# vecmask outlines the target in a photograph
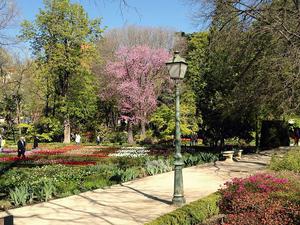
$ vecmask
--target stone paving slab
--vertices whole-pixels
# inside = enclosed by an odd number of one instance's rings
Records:
[[[173,186],[174,172],[171,172],[139,179],[119,185],[116,185],[106,189],[99,189],[64,198],[54,200],[47,202],[10,210],[0,213],[0,217],[7,215],[14,215],[14,225],[75,225],[79,224],[106,225],[139,225],[152,220],[163,214],[173,211],[175,207],[171,205],[171,201],[173,192]],[[243,177],[258,171],[264,171],[271,156],[267,154],[245,156],[241,161],[229,163],[227,162],[220,162],[187,168],[183,169],[185,195],[187,203],[208,195],[218,190],[222,184],[231,178],[236,177]]]

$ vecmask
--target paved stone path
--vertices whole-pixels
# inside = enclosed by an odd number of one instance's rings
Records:
[[[119,185],[116,185],[109,188],[86,192],[81,194],[34,205],[10,210],[0,213],[0,217],[7,215],[14,215],[14,225],[76,225],[80,224],[89,225],[132,225],[143,224],[175,209],[170,202],[173,192],[173,178],[174,172],[167,173],[146,177]],[[185,195],[187,202],[193,201],[205,196],[218,190],[223,183],[233,177],[242,177],[256,172],[265,170],[270,158],[270,152],[265,152],[259,155],[256,154],[244,156],[239,162],[220,162],[187,168],[183,170]]]

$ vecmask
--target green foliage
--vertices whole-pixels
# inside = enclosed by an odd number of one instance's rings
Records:
[[[112,143],[116,143],[120,144],[127,143],[127,132],[119,131],[114,131],[116,132],[111,132],[107,135],[107,139]]]
[[[205,59],[206,49],[208,45],[208,32],[198,32],[196,33],[191,34],[193,35],[188,36],[188,51],[187,60],[189,64],[188,70],[186,76],[186,78],[193,91],[197,94],[197,104],[199,100],[198,96],[201,94],[205,85],[205,82],[201,75],[202,72],[205,67]]]
[[[16,186],[14,190],[10,190],[9,192],[11,200],[15,206],[17,206],[22,205],[22,206],[26,205],[27,201],[28,201],[29,193],[28,187],[24,185],[24,186],[17,187]]]
[[[7,197],[10,196],[10,200],[17,206],[26,204],[27,202],[32,203],[42,201],[47,201],[54,197],[64,197],[86,191],[107,186],[118,183],[125,182],[148,175],[153,175],[171,171],[173,166],[174,160],[173,156],[166,157],[148,156],[135,158],[129,157],[115,157],[104,159],[97,165],[80,167],[72,167],[60,165],[49,165],[38,167],[19,168],[17,167],[10,170],[1,176],[0,181],[0,193]],[[214,160],[215,155],[208,153],[196,153],[192,155],[184,153],[183,156],[187,166],[190,166]]]
[[[17,125],[16,128],[22,131],[21,132],[22,135],[27,137],[28,138],[32,138],[33,136],[34,130],[34,126],[31,124],[21,123]]]
[[[138,167],[130,167],[132,168],[122,169],[117,169],[114,174],[110,179],[110,181],[113,181],[118,183],[125,182],[129,181],[136,178],[140,175],[140,168]]]
[[[262,121],[261,133],[260,144],[261,149],[274,148],[281,146],[289,146],[289,132],[288,125],[289,124],[284,121],[273,120],[271,121]]]
[[[67,181],[60,181],[55,184],[56,190],[56,196],[61,197],[65,197],[78,193],[79,185],[80,184],[76,181],[72,181],[71,180]]]
[[[11,205],[10,201],[4,200],[0,200],[0,209],[3,210],[9,209],[11,206]]]
[[[191,154],[187,153],[183,155],[183,160],[186,166],[191,166],[205,163],[217,161],[218,160],[218,156],[214,154],[210,153],[205,153],[201,152],[196,154]]]
[[[111,140],[112,139],[114,139],[110,137],[112,132],[113,132],[112,129],[105,125],[106,124],[101,123],[96,126],[96,134],[100,136],[103,142],[107,142]]]
[[[84,176],[91,175],[87,168],[78,168],[74,167],[71,171],[68,167],[60,165],[50,165],[48,166],[39,167],[31,168],[17,168],[10,170],[1,177],[0,183],[0,187],[1,193],[7,193],[7,190],[13,189],[14,187],[18,187],[27,186],[31,191],[35,192],[39,190],[43,187],[45,182],[52,182],[55,186],[57,183],[70,181],[75,182],[79,182]]]
[[[146,167],[145,167],[147,175],[153,175],[157,174],[171,171],[172,169],[173,168],[168,160],[160,159],[158,159],[156,160],[147,161],[146,163]]]
[[[288,152],[282,157],[279,155],[273,155],[269,166],[270,169],[277,171],[287,170],[292,171],[299,173],[300,173],[300,153],[299,149],[293,149],[295,150],[291,150]]]
[[[47,202],[48,200],[52,198],[56,190],[56,188],[50,180],[46,181],[44,181],[41,187],[40,192],[41,199],[45,200]]]
[[[245,100],[241,101],[237,96],[242,93],[243,95],[244,90],[240,90],[237,94],[235,91],[239,78],[239,72],[244,65],[242,63],[247,61],[247,55],[243,54],[242,43],[236,44],[241,40],[233,38],[233,34],[241,36],[244,34],[235,26],[234,21],[235,15],[230,15],[231,21],[234,25],[230,24],[229,28],[219,31],[218,28],[212,27],[209,33],[203,32],[196,33],[191,36],[188,45],[190,50],[188,54],[188,62],[192,69],[188,73],[191,85],[197,97],[197,107],[202,116],[203,121],[202,128],[207,139],[211,139],[214,144],[218,141],[223,142],[225,138],[238,137],[245,139],[251,138],[250,132],[254,130],[255,120],[255,110],[253,106],[247,105]],[[219,26],[217,21],[215,26]]]
[[[219,212],[218,202],[220,198],[220,196],[217,192],[206,197],[186,205],[160,217],[150,222],[145,224],[146,225],[194,225],[198,224],[211,217],[218,214]]]
[[[20,37],[24,40],[30,42],[38,66],[36,71],[37,77],[36,85],[42,87],[40,95],[45,97],[44,107],[44,114],[47,118],[50,114],[61,122],[68,120],[79,130],[84,123],[87,129],[91,126],[96,110],[96,99],[97,101],[96,88],[97,83],[91,72],[91,64],[96,59],[95,47],[94,43],[99,39],[103,31],[100,27],[100,19],[90,20],[83,7],[79,4],[73,3],[69,0],[48,0],[44,1],[45,7],[39,11],[34,22],[24,21],[22,24],[22,33]],[[50,139],[51,135],[44,134],[42,138]]]
[[[201,120],[196,114],[196,98],[195,93],[185,87],[185,91],[182,93],[180,111],[180,119],[181,121],[180,126],[182,135],[189,135],[198,131],[198,125]],[[160,138],[165,139],[172,139],[172,135],[174,135],[175,129],[175,114],[174,105],[170,106],[163,104],[151,115],[150,122],[154,128],[154,135]]]
[[[111,185],[111,182],[102,174],[94,174],[89,176],[84,179],[81,189],[84,191],[92,190],[105,187]]]
[[[166,105],[164,104],[157,108],[157,109],[152,115],[150,121],[150,123],[154,125],[157,132],[161,138],[170,139],[171,139],[171,135],[175,134],[174,133],[174,129],[175,125],[174,118],[175,115],[173,110],[169,107]]]
[[[120,173],[121,180],[122,182],[126,182],[134,179],[138,177],[140,172],[139,169],[140,168],[132,167],[130,168],[129,168],[125,170]]]
[[[38,134],[40,141],[44,142],[57,141],[59,140],[60,142],[60,138],[63,132],[63,127],[61,123],[58,119],[49,117],[43,117],[39,119],[39,120],[35,125],[36,130],[35,133],[30,134],[33,136]]]

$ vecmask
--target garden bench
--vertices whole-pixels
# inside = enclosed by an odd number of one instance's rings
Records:
[[[227,159],[224,161],[229,162],[233,162],[233,159],[234,151],[224,151],[223,153],[222,151],[222,155]]]
[[[13,216],[11,215],[9,216],[5,216],[7,217],[0,218],[0,225],[13,225]]]

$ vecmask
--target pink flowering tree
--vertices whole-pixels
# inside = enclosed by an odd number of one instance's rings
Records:
[[[118,96],[118,106],[121,112],[121,117],[127,121],[128,135],[128,143],[134,143],[132,129],[134,124],[139,124],[141,127],[141,135],[145,136],[145,129],[149,116],[156,108],[157,98],[161,91],[162,85],[168,80],[168,76],[165,70],[165,62],[170,58],[170,54],[165,49],[152,49],[147,46],[137,46],[133,47],[124,47],[116,51],[114,61],[109,61],[106,66],[107,78],[109,81],[106,97]]]

